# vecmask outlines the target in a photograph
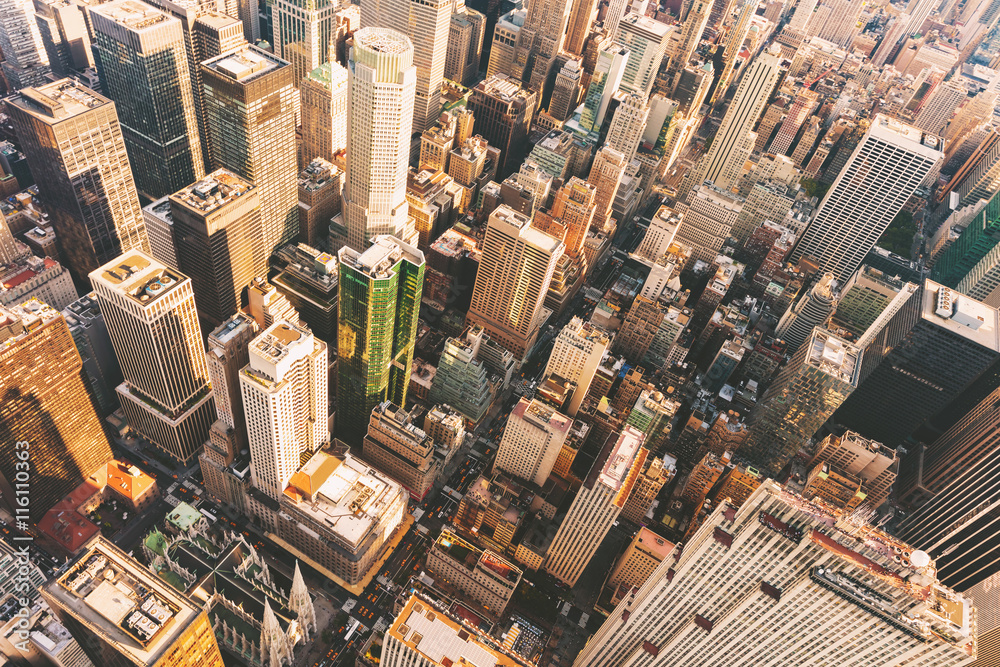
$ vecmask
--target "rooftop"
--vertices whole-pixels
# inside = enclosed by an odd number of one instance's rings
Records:
[[[8,98],[8,102],[29,112],[38,117],[59,120],[65,120],[112,102],[72,79],[62,79],[51,83],[31,88],[25,88]]]
[[[209,214],[239,198],[254,188],[252,183],[225,169],[219,169],[209,174],[199,181],[184,188],[170,197],[171,201],[194,210],[203,215]]]
[[[1000,352],[1000,321],[997,309],[991,307],[930,280],[926,280],[922,297],[922,318],[939,326],[961,337],[976,343],[990,350]]]
[[[119,1],[90,7],[90,12],[103,16],[124,26],[134,31],[143,31],[163,23],[171,21],[177,21],[157,9],[147,4],[133,0],[121,0]]]
[[[64,575],[44,585],[49,594],[58,601],[63,610],[92,631],[110,641],[136,665],[153,665],[162,659],[166,650],[175,644],[199,614],[201,610],[103,538],[99,538],[73,563]]]
[[[241,313],[231,318],[211,332],[208,338],[213,339],[223,346],[231,339],[239,333],[253,326],[253,318]]]
[[[372,245],[361,253],[346,246],[339,251],[338,257],[341,264],[376,279],[388,278],[393,272],[393,268],[399,261],[405,260],[418,265],[425,263],[423,252],[403,242],[395,237],[387,235],[380,235],[372,239]]]
[[[513,414],[519,418],[524,419],[544,429],[559,432],[568,432],[573,420],[537,400],[522,397],[514,407]]]
[[[10,307],[0,306],[0,351],[25,335],[61,316],[59,312],[36,298],[31,298],[18,305]]]
[[[807,363],[844,382],[853,384],[857,382],[857,375],[860,365],[861,351],[855,346],[824,329],[818,328],[814,330],[811,340],[808,345],[807,358]]]
[[[91,277],[107,284],[116,291],[126,294],[144,306],[148,305],[188,279],[184,275],[174,271],[147,255],[138,251],[130,252],[92,272]]]
[[[605,463],[598,479],[603,484],[617,491],[625,485],[628,474],[642,447],[644,436],[642,432],[627,424],[622,430],[620,435]]]
[[[315,191],[334,182],[334,176],[340,173],[340,169],[327,160],[317,157],[312,160],[298,175],[298,186],[309,191]]]
[[[238,50],[221,55],[203,62],[202,66],[245,84],[258,77],[282,67],[289,66],[287,62],[255,46],[247,45]]]

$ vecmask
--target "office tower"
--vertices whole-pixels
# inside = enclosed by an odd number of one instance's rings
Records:
[[[85,383],[81,359],[66,321],[59,312],[34,298],[16,306],[0,307],[0,379],[3,387],[0,413],[2,456],[0,460],[0,495],[8,512],[19,519],[35,523],[55,504],[113,456]],[[30,456],[30,504],[21,505],[19,499],[26,497],[21,456]]]
[[[683,213],[683,218],[675,236],[676,241],[686,244],[692,248],[692,260],[700,259],[707,262],[713,261],[728,238],[741,213],[743,202],[741,197],[725,190],[706,185],[696,185],[687,198],[688,208]]]
[[[212,169],[225,168],[253,183],[259,192],[264,253],[269,254],[275,248],[296,238],[298,234],[297,203],[297,165],[295,131],[295,82],[293,70],[290,64],[255,46],[248,45],[201,63],[206,123],[208,130]]]
[[[814,217],[789,258],[794,263],[807,255],[817,260],[821,269],[833,273],[838,281],[845,282],[857,269],[898,212],[941,157],[939,138],[878,114],[828,191]]]
[[[468,325],[481,325],[491,338],[511,351],[517,359],[523,359],[534,346],[541,326],[549,315],[543,304],[556,264],[564,250],[563,242],[532,227],[529,218],[514,211],[505,205],[501,205],[490,214],[482,249],[482,255],[474,286],[471,305],[467,319]]]
[[[476,118],[476,130],[492,146],[500,149],[500,157],[497,166],[497,180],[504,179],[518,169],[528,151],[529,144],[527,140],[537,102],[537,93],[523,89],[514,81],[499,73],[476,85],[466,105]]]
[[[927,279],[921,293],[908,301],[888,322],[880,333],[872,339],[864,351],[858,387],[833,416],[835,422],[892,447],[899,445],[922,423],[942,409],[1000,357],[1000,318],[997,310]]]
[[[955,79],[951,79],[936,87],[926,103],[921,108],[914,121],[913,126],[928,133],[940,136],[952,117],[959,105],[967,99],[968,92],[965,86]]]
[[[955,170],[949,160],[947,167],[953,174],[946,186],[940,188],[937,197],[938,202],[948,202],[948,209],[960,209],[977,203],[982,199],[990,199],[1000,188],[1000,132],[990,126],[985,126],[981,132],[972,132],[962,146],[957,147],[953,154],[955,159],[963,155],[969,155]],[[967,146],[968,152],[964,150]]]
[[[202,606],[181,593],[105,538],[100,537],[88,545],[83,553],[68,566],[68,570],[42,587],[42,597],[95,665],[150,667],[222,667],[223,659],[210,621]]]
[[[579,56],[583,56],[586,41],[591,32],[593,21],[597,13],[599,3],[594,0],[573,0],[571,3],[567,26],[566,36],[563,45],[564,51]],[[611,12],[610,6],[608,12],[605,17],[604,26],[606,34],[613,36],[617,29],[617,19],[614,26],[609,26],[609,16]]]
[[[30,254],[26,257],[6,266],[0,265],[0,305],[14,305],[32,298],[36,298],[58,310],[62,310],[79,297],[69,272],[51,257],[40,258]]]
[[[885,325],[917,290],[917,285],[886,274],[867,265],[863,265],[840,291],[841,295],[833,314],[832,326],[847,332],[859,347],[865,347],[873,336],[881,332]]]
[[[649,98],[655,78],[670,42],[671,27],[646,16],[630,12],[620,21],[616,35],[612,39],[631,52],[621,80],[622,88],[641,94],[645,98]]]
[[[385,633],[380,664],[386,667],[402,667],[410,665],[424,667],[442,667],[446,665],[477,664],[501,667],[517,667],[523,660],[508,652],[508,648],[499,646],[495,640],[473,630],[463,621],[443,610],[428,598],[413,592],[403,605],[400,612]],[[497,575],[507,575],[507,571],[498,563],[495,567]]]
[[[775,336],[782,338],[787,344],[787,350],[792,354],[810,337],[814,328],[824,326],[835,308],[838,294],[837,287],[832,274],[828,273],[820,277],[807,294],[785,312],[775,328]]]
[[[822,425],[857,387],[862,355],[858,348],[822,328],[816,328],[776,378],[752,411],[748,420],[749,434],[740,454],[772,476],[777,475],[801,447],[805,446]]]
[[[726,93],[738,55],[742,48],[749,30],[751,22],[751,18],[755,15],[757,6],[754,2],[744,2],[738,13],[736,22],[727,33],[725,37],[723,56],[723,68],[712,98],[713,103]],[[675,98],[677,91],[676,86],[674,92]],[[805,0],[806,4],[811,0]]]
[[[644,464],[649,452],[643,445],[643,434],[632,426],[625,426],[618,437],[611,436],[604,445],[587,478],[574,499],[549,549],[544,567],[547,572],[568,586],[574,586],[615,521],[626,502],[635,476]]]
[[[668,455],[654,455],[649,452],[641,468],[637,469],[636,475],[626,503],[621,511],[621,518],[636,524],[651,520],[653,506],[660,491],[676,474],[676,457]],[[652,451],[652,447],[646,447]]]
[[[453,4],[452,0],[364,0],[361,4],[361,28],[378,28],[377,32],[368,32],[363,34],[387,36],[385,29],[397,32],[411,40],[408,53],[395,63],[400,54],[397,47],[393,48],[394,58],[379,58],[375,56],[381,40],[363,39],[367,56],[366,65],[375,69],[390,68],[379,78],[379,82],[403,83],[395,79],[411,66],[416,68],[412,92],[407,91],[408,99],[405,110],[412,118],[401,112],[397,122],[406,127],[408,137],[411,126],[413,132],[421,132],[435,124],[441,111],[440,89],[443,82]],[[359,49],[358,33],[355,33],[355,50]]]
[[[620,86],[631,56],[630,49],[619,45],[609,45],[599,50],[593,73],[582,106],[580,120],[581,128],[592,135],[600,133],[610,102]]]
[[[789,188],[784,182],[769,180],[756,183],[752,186],[743,203],[736,221],[730,231],[732,237],[745,244],[762,225],[770,224],[777,234],[781,234],[776,230],[780,227],[782,231],[792,232],[774,222],[783,221],[794,205],[798,189]]]
[[[219,169],[170,196],[171,211],[178,269],[190,277],[200,319],[213,328],[236,313],[240,306],[242,290],[256,277],[266,274],[268,256],[263,247],[259,188],[226,169]]]
[[[890,489],[899,471],[899,458],[896,451],[876,441],[867,439],[852,431],[847,431],[839,435],[831,434],[819,443],[816,453],[808,465],[810,469],[821,463],[828,465],[831,469],[843,475],[848,475],[861,482],[864,495],[863,499],[871,508],[877,508],[888,498]]]
[[[997,287],[1000,283],[1000,195],[994,195],[982,210],[973,217],[956,241],[946,249],[935,264],[931,275],[938,282],[994,307],[1000,306]]]
[[[610,222],[614,199],[629,162],[621,152],[609,147],[602,147],[595,156],[588,178],[588,183],[595,187],[595,211],[592,226],[598,230],[603,228]]]
[[[682,551],[664,559],[642,587],[626,598],[581,651],[573,665],[577,667],[618,667],[678,665],[708,667],[736,664],[787,664],[830,659],[841,665],[859,666],[917,659],[942,666],[970,664],[973,658],[971,601],[938,584],[929,558],[879,530],[826,506],[809,504],[768,479],[750,495],[739,510],[722,503],[707,518]],[[893,561],[896,548],[910,555],[906,566]],[[836,625],[842,629],[836,634],[824,630]],[[944,617],[935,607],[952,610]]]
[[[424,276],[424,254],[414,247],[390,236],[377,236],[363,254],[346,247],[339,251],[339,348],[337,398],[337,428],[349,444],[358,443],[366,431],[372,408],[386,400],[402,406],[406,403]]]
[[[665,540],[647,528],[640,528],[624,552],[619,558],[605,583],[605,587],[615,591],[611,602],[614,606],[633,589],[642,586],[661,562],[670,556],[674,548],[674,544]]]
[[[694,170],[697,176],[691,185],[696,185],[707,179],[720,189],[728,189],[736,183],[742,169],[743,159],[737,159],[741,146],[756,123],[782,71],[778,56],[771,53],[762,53],[746,66],[734,97],[708,152]]]
[[[280,500],[291,477],[309,457],[330,440],[327,405],[327,346],[307,329],[285,321],[279,321],[267,328],[249,343],[249,364],[240,372],[239,378],[247,424],[253,485],[276,502]]]
[[[173,221],[169,196],[164,196],[142,208],[142,214],[150,248],[149,254],[158,261],[172,268],[178,268],[175,241],[173,233]]]
[[[995,508],[998,464],[1000,457],[997,422],[1000,392],[994,390],[990,395],[934,442],[907,455],[918,458],[918,465],[908,465],[897,483],[900,500],[915,509],[898,525],[897,534],[936,557],[941,579],[962,590],[991,579],[1000,569],[1000,545],[997,540]]]
[[[472,423],[479,424],[492,406],[497,392],[497,386],[491,379],[491,373],[484,363],[477,358],[480,344],[479,340],[467,336],[463,339],[457,338],[448,338],[445,343],[429,393],[429,401],[438,405],[447,404],[459,412]]]
[[[617,107],[613,116],[607,136],[605,145],[622,153],[625,157],[626,162],[631,162],[635,156],[649,116],[649,107],[646,102],[646,97],[637,93],[631,93],[624,96]]]
[[[33,3],[29,0],[4,0],[0,5],[0,14],[4,19],[0,24],[0,52],[3,56],[2,73],[10,87],[15,90],[28,87],[45,85],[50,69],[50,60],[45,48],[36,18]]]
[[[962,140],[972,129],[977,127],[992,117],[992,112],[997,100],[997,92],[986,89],[981,91],[974,97],[961,106],[948,124],[943,136],[947,147]]]
[[[523,9],[514,8],[498,18],[494,27],[489,52],[487,67],[487,79],[497,74],[510,75],[513,71],[514,62],[517,55],[517,48],[520,32],[523,27],[527,11]]]
[[[521,397],[508,418],[493,466],[493,472],[503,471],[541,487],[545,484],[568,436],[573,420],[537,400]]]
[[[6,99],[6,108],[39,189],[39,195],[46,203],[75,282],[79,285],[86,284],[88,274],[99,266],[132,249],[148,250],[148,242],[125,145],[113,103],[70,79],[65,79],[37,88],[27,88]]]
[[[69,75],[73,70],[82,71],[95,65],[91,48],[91,42],[87,23],[84,17],[85,5],[59,0],[46,0],[42,2],[35,3],[34,10],[41,38],[49,58],[49,63],[54,74],[60,77]]]
[[[108,330],[100,311],[95,295],[91,293],[76,300],[64,309],[63,314],[83,364],[83,376],[101,417],[105,417],[119,407],[115,388],[123,379],[118,361],[115,356]]]
[[[188,465],[196,455],[208,436],[208,429],[216,417],[196,309],[192,281],[186,276],[167,267],[140,251],[130,251],[94,271],[91,280],[126,381],[116,388],[129,425],[172,457]]]
[[[571,0],[537,0],[533,5],[529,3],[523,26],[519,32],[517,48],[511,72],[512,77],[521,81],[532,90],[540,94],[547,81],[556,56],[562,47],[570,12]]]
[[[581,59],[570,58],[556,75],[553,90],[548,109],[548,114],[560,121],[566,120],[575,108],[578,98],[583,71]]]
[[[577,261],[583,272],[587,271],[588,267],[584,253],[584,245],[595,214],[597,190],[595,186],[574,176],[556,193],[551,212],[553,217],[566,227],[565,243],[565,254]]]
[[[241,372],[249,363],[249,346],[257,332],[256,322],[246,314],[240,313],[229,319],[210,333],[207,342],[206,361],[215,400],[217,418],[211,427],[204,451],[198,458],[206,488],[212,495],[227,502],[229,495],[226,490],[226,467],[233,463],[238,454],[248,449],[247,423],[239,378]]]
[[[93,8],[89,13],[95,36],[94,45],[103,91],[115,102],[130,163],[135,175],[137,190],[152,200],[171,193],[205,176],[197,120],[197,108],[192,94],[183,29],[180,21],[148,5],[132,0],[119,0]]]
[[[486,31],[487,18],[484,14],[465,6],[464,0],[459,1],[450,19],[445,65],[443,74],[444,78],[467,86],[475,81],[479,70],[484,38]]]
[[[344,174],[339,168],[323,158],[318,157],[311,160],[298,176],[299,222],[299,242],[314,248],[325,243],[326,238],[329,234],[332,219],[341,214],[342,198],[341,198]]]
[[[410,414],[390,401],[385,401],[373,409],[363,443],[363,455],[366,461],[402,484],[410,494],[411,498],[418,502],[422,501],[435,481],[441,464],[435,456],[435,441],[422,429],[413,422]]]
[[[337,4],[329,0],[322,0],[307,2],[300,0],[276,0],[270,5],[271,9],[274,54],[291,64],[296,85],[311,72],[325,63],[336,60],[335,54],[331,55],[332,36],[335,29],[335,15],[338,9]]]
[[[282,320],[295,323],[300,321],[296,310],[285,296],[263,278],[255,277],[248,287],[248,311],[257,324],[258,330],[266,329],[274,323]]]
[[[769,152],[778,155],[786,155],[803,123],[812,113],[818,102],[819,94],[809,90],[802,90],[796,94],[795,101],[785,117],[769,147]]]
[[[406,199],[407,164],[409,160],[412,110],[417,72],[413,64],[413,48],[409,39],[400,32],[382,28],[364,28],[355,33],[349,66],[348,137],[347,164],[343,206],[349,246],[358,252],[364,251],[373,236],[388,234],[409,243],[415,242]]]
[[[610,344],[610,337],[607,332],[588,322],[584,322],[578,317],[574,317],[560,332],[556,338],[544,372],[544,376],[557,375],[576,384],[576,388],[567,408],[567,414],[574,418],[589,390],[594,374]]]
[[[817,174],[829,151],[829,149],[822,155],[822,159],[817,160],[816,155],[819,155],[819,148],[812,159],[816,160],[815,169],[812,160],[806,165],[805,160],[810,155],[822,130],[822,126],[817,119],[811,119],[807,124],[791,156],[792,161],[795,166],[802,168],[806,168],[807,173]]]
[[[666,71],[671,93],[676,89],[679,73],[688,66],[692,56],[699,45],[708,20],[713,3],[707,0],[694,0],[685,4],[687,12],[682,24],[679,40],[671,57]]]
[[[427,570],[437,584],[455,590],[484,610],[487,615],[493,618],[501,618],[522,577],[522,570],[491,550],[483,550],[464,540],[445,527],[429,549],[427,556]]]
[[[678,110],[688,118],[692,118],[698,115],[701,106],[704,101],[712,81],[712,72],[710,63],[705,66],[697,67],[688,66],[679,71],[678,82],[672,97],[679,102]]]
[[[324,63],[307,74],[299,85],[300,105],[302,121],[302,139],[301,156],[303,164],[307,164],[317,157],[332,161],[335,153],[347,148],[348,81],[348,70],[334,61]]]

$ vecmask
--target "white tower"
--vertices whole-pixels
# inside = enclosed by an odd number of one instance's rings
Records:
[[[406,185],[416,79],[411,40],[400,32],[383,28],[363,28],[355,33],[349,69],[347,178],[344,189],[344,208],[349,246],[362,253],[373,236],[387,234],[416,246],[415,233],[406,198]]]
[[[315,610],[314,605],[301,573],[297,558],[296,562],[292,586],[287,606],[298,615],[299,624],[303,634],[303,639],[307,644],[310,639],[310,633],[317,630]]]

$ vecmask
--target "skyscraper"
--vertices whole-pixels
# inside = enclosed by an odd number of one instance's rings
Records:
[[[504,471],[541,488],[545,484],[569,434],[573,420],[536,399],[522,397],[515,406],[507,421],[493,467],[493,472]]]
[[[930,280],[926,280],[921,293],[908,301],[872,340],[864,350],[858,387],[833,416],[835,422],[892,447],[899,445],[925,420],[944,408],[982,373],[1000,358],[1000,317],[996,308],[992,308]]]
[[[774,335],[786,341],[788,353],[793,353],[810,337],[814,328],[825,324],[836,304],[837,292],[833,275],[828,273],[820,277],[810,290],[796,303],[789,307],[776,326]]]
[[[183,29],[179,20],[137,0],[117,0],[95,7],[89,14],[94,32],[94,47],[103,91],[115,102],[138,191],[153,200],[171,193],[205,176],[197,118],[198,110],[193,97]]]
[[[840,435],[829,434],[818,446],[816,454],[809,463],[809,469],[823,462],[837,472],[848,475],[861,482],[865,501],[871,508],[877,508],[888,498],[890,489],[897,477],[899,469],[899,458],[895,450],[876,441],[867,439],[852,431],[847,431]]]
[[[336,62],[332,61],[323,64],[311,71],[299,84],[302,122],[302,144],[300,157],[304,165],[308,165],[312,160],[318,157],[331,161],[335,153],[347,147],[348,70]]]
[[[286,321],[279,321],[270,326],[249,343],[249,363],[239,375],[244,410],[246,415],[253,485],[276,502],[280,500],[290,478],[311,455],[331,440],[328,425],[327,394],[328,365],[326,343],[315,338],[309,330]]]
[[[311,72],[325,63],[336,60],[336,54],[331,55],[331,45],[335,45],[333,34],[336,28],[336,16],[338,4],[329,0],[274,0],[271,8],[274,54],[292,64],[294,74],[294,83],[297,87],[305,77]]]
[[[117,388],[123,411],[130,426],[176,459],[186,464],[191,462],[207,438],[209,427],[215,419],[215,409],[203,347],[191,279],[138,251],[130,251],[94,271],[90,276],[126,381]]]
[[[577,657],[574,667],[695,667],[719,667],[736,664],[785,665],[827,660],[849,667],[917,660],[943,667],[970,664],[975,655],[971,601],[938,584],[930,558],[880,531],[824,505],[811,505],[768,479],[737,509],[721,502],[680,552],[675,549],[639,588],[623,600]],[[909,558],[903,566],[893,559],[897,548]]]
[[[416,77],[411,40],[401,33],[387,28],[363,28],[355,33],[349,68],[347,173],[343,197],[343,207],[349,245],[359,253],[366,249],[371,238],[378,235],[394,236],[407,243],[417,243],[406,197],[406,186]]]
[[[367,430],[372,408],[387,400],[405,406],[413,355],[425,267],[423,252],[391,236],[378,236],[362,254],[346,246],[339,251],[339,348],[337,398],[337,432],[350,445],[359,444]]]
[[[441,111],[440,91],[443,80],[453,5],[452,0],[362,0],[361,5],[361,28],[380,29],[379,34],[386,35],[385,29],[397,32],[410,39],[410,50],[402,67],[379,59],[380,66],[372,55],[366,65],[380,69],[386,66],[396,69],[381,75],[379,82],[390,79],[397,84],[396,77],[411,65],[415,67],[415,78],[406,110],[412,118],[401,117],[399,121],[407,128],[407,140],[411,126],[413,132],[419,133],[433,126],[437,121]],[[377,42],[371,41],[368,46],[369,54],[377,52]],[[355,49],[358,49],[358,33],[355,33]]]
[[[585,481],[573,501],[550,546],[544,566],[547,572],[569,586],[575,585],[626,503],[636,478],[650,452],[643,445],[643,434],[632,426],[625,426],[617,438],[613,436],[608,439]]]
[[[781,73],[779,57],[772,53],[762,53],[746,66],[734,97],[713,140],[711,147],[694,171],[696,176],[691,182],[692,187],[707,179],[720,189],[728,189],[736,183],[742,169],[743,159],[737,159],[741,146],[756,123]]]
[[[794,103],[783,121],[769,147],[769,152],[778,155],[787,155],[794,139],[805,120],[810,117],[817,104],[819,95],[811,90],[801,90],[796,94]]]
[[[242,290],[256,277],[266,275],[268,258],[263,247],[259,189],[227,169],[220,169],[171,195],[170,202],[178,269],[190,276],[200,317],[214,328],[239,310]]]
[[[519,85],[502,74],[497,74],[478,84],[471,94],[467,106],[476,119],[476,130],[490,145],[501,150],[496,170],[497,180],[501,180],[518,170],[530,147],[528,136],[538,98],[537,93],[522,89]]]
[[[631,93],[624,96],[615,110],[607,136],[605,145],[621,152],[625,157],[626,162],[631,162],[635,156],[649,117],[649,108],[645,96],[639,93]]]
[[[595,156],[588,178],[588,183],[595,187],[595,209],[592,227],[598,230],[602,229],[610,222],[614,200],[628,164],[624,154],[613,148],[606,146],[600,149]]]
[[[263,245],[266,256],[275,248],[296,238],[298,234],[297,164],[295,130],[295,83],[293,69],[290,64],[255,46],[248,45],[201,63],[205,113],[213,169],[225,168],[254,184],[260,196]]]
[[[33,298],[17,306],[0,308],[0,434],[0,498],[9,513],[24,521],[36,522],[55,504],[113,456],[84,381],[82,363],[65,320],[59,312]],[[18,461],[30,461],[30,469],[25,471]],[[27,507],[18,503],[20,497],[30,498]],[[29,473],[27,480],[22,479],[24,471]]]
[[[99,266],[132,249],[147,251],[149,247],[135,186],[114,103],[70,79],[63,79],[37,88],[26,88],[6,100],[6,107],[42,197],[52,215],[52,220],[75,281],[79,285],[86,284],[89,273]]]
[[[446,57],[443,77],[464,85],[469,85],[477,80],[486,28],[487,19],[485,15],[465,5],[464,0],[459,0],[455,5],[455,9],[450,18]]]
[[[693,0],[684,4],[688,11],[682,23],[680,38],[675,51],[671,58],[667,68],[667,75],[670,82],[670,89],[671,93],[676,89],[680,72],[687,67],[692,56],[699,44],[713,6],[713,2],[706,0]]]
[[[1000,194],[996,194],[969,222],[957,240],[949,246],[935,264],[931,275],[937,281],[994,307],[1000,307],[1000,300],[997,296],[1000,285]]]
[[[750,27],[751,19],[756,13],[757,4],[745,1],[738,11],[736,22],[727,33],[725,37],[723,56],[723,69],[713,94],[713,103],[728,90],[730,79],[736,63],[736,58],[742,48]],[[805,0],[798,5],[808,4],[809,0]],[[677,98],[675,86],[674,97]]]
[[[599,135],[607,110],[614,95],[619,89],[632,52],[627,47],[615,45],[599,49],[596,63],[585,95],[580,119],[580,123],[583,130]]]
[[[579,94],[583,72],[581,59],[569,59],[556,75],[552,94],[547,112],[558,120],[566,120],[575,107]]]
[[[648,98],[670,41],[671,27],[653,19],[633,12],[626,15],[619,24],[617,32],[612,38],[631,52],[621,82],[622,88],[638,93]]]
[[[913,123],[914,127],[934,135],[940,136],[960,104],[968,98],[968,92],[965,86],[959,81],[952,79],[939,85],[932,93],[917,115]]]
[[[772,476],[777,475],[801,447],[805,446],[829,417],[856,388],[862,355],[856,347],[821,328],[816,328],[778,375],[752,411],[748,420],[749,434],[739,453]]]
[[[390,401],[385,401],[373,409],[363,443],[363,454],[366,461],[404,486],[416,502],[422,501],[436,480],[439,467],[444,466],[444,461],[435,456],[436,449],[434,439],[414,422],[410,414]]]
[[[593,21],[599,4],[594,0],[573,0],[571,3],[566,35],[563,47],[566,52],[579,56],[583,55],[585,43],[591,31]],[[608,24],[607,14],[604,22],[607,33],[612,36],[617,28],[617,23],[612,29]]]
[[[512,352],[516,358],[523,359],[535,344],[541,326],[548,314],[543,304],[556,264],[565,248],[561,241],[531,226],[529,218],[514,211],[505,205],[501,205],[491,213],[482,247],[482,254],[473,292],[471,305],[467,318],[468,325],[481,325],[489,336]]]
[[[837,177],[790,257],[793,263],[807,255],[817,260],[822,270],[833,273],[838,281],[845,282],[858,268],[865,257],[928,173],[942,156],[939,138],[879,114]]]
[[[223,660],[210,620],[201,605],[188,598],[102,536],[87,547],[65,572],[43,585],[42,596],[69,632],[77,641],[93,664],[116,667],[223,667]]]
[[[35,17],[34,3],[30,0],[3,0],[0,4],[0,15],[4,19],[0,24],[0,52],[3,56],[2,70],[4,77],[13,89],[45,85],[46,76],[50,71],[50,62]]]
[[[556,338],[545,369],[545,376],[554,374],[575,383],[576,387],[566,409],[567,415],[574,417],[587,394],[597,368],[610,345],[610,336],[603,330],[589,322],[584,322],[580,317],[574,317],[560,332]]]

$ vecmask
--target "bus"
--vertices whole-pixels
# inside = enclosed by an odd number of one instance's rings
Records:
[[[360,621],[356,619],[352,619],[349,624],[346,632],[344,638],[344,642],[348,641],[356,630],[360,623]]]

